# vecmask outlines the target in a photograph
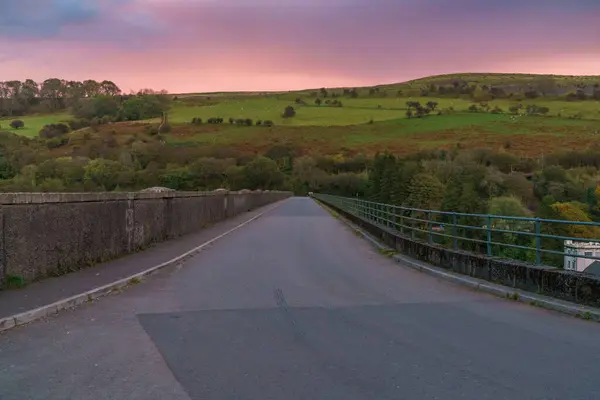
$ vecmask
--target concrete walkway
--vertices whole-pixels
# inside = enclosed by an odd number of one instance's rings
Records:
[[[212,226],[182,237],[157,244],[140,252],[128,255],[110,262],[100,264],[62,276],[48,279],[33,283],[21,289],[8,290],[0,291],[0,319],[34,309],[57,301],[127,277],[172,259],[224,233],[272,207],[271,204],[217,223]]]
[[[181,269],[162,272],[118,294],[0,334],[0,400],[106,399],[153,400],[227,399],[426,400],[514,400],[543,399],[588,400],[600,398],[600,325],[473,291],[403,267],[381,254],[310,199],[293,197],[255,221],[226,236],[187,261]]]

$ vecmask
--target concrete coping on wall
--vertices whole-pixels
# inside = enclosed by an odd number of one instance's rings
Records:
[[[154,199],[177,198],[203,197],[212,196],[221,196],[231,194],[240,194],[253,193],[249,191],[230,192],[220,190],[212,192],[112,192],[96,192],[74,193],[4,193],[0,194],[0,205],[31,204],[64,203],[89,202],[106,202],[113,201]]]

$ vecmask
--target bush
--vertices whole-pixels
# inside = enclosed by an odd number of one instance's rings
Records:
[[[261,120],[257,120],[259,121],[256,121],[256,125],[258,126],[262,125],[262,121]]]
[[[202,120],[201,118],[193,118],[191,122],[193,124],[197,125],[201,125],[203,121]]]
[[[45,141],[45,143],[48,149],[52,149],[60,147],[68,142],[67,138],[54,137],[49,139]]]
[[[157,126],[148,126],[147,129],[148,134],[152,136],[158,135],[159,133],[159,127]]]
[[[264,120],[266,121],[263,121],[262,125],[265,126],[270,127],[274,126],[274,125],[273,121],[269,120]]]
[[[296,114],[296,113],[295,109],[291,106],[287,106],[282,114],[283,118],[290,118],[295,116]]]
[[[45,139],[49,139],[61,136],[71,131],[68,125],[61,123],[56,124],[50,124],[46,125],[41,129],[38,136]]]
[[[19,129],[24,127],[25,125],[23,121],[21,120],[13,120],[12,122],[11,120],[10,126],[15,129]]]
[[[100,124],[105,125],[103,124],[108,124],[113,122],[113,118],[110,116],[106,115],[100,118]]]
[[[77,130],[85,128],[90,126],[90,121],[85,119],[75,119],[67,121],[67,123],[71,130]]]

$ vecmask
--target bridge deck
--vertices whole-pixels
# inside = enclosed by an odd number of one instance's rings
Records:
[[[378,253],[308,198],[292,198],[259,219],[221,239],[187,262],[181,270],[161,273],[117,295],[0,335],[0,399],[9,399],[345,399],[600,399],[600,325],[471,291],[400,266]]]

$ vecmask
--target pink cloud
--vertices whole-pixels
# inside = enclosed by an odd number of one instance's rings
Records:
[[[385,0],[354,0],[329,2],[266,0],[261,1],[236,0],[226,3],[215,0],[190,1],[180,0],[109,0],[115,3],[85,25],[65,25],[59,34],[50,38],[23,41],[15,55],[13,40],[3,40],[0,28],[0,79],[44,79],[54,76],[70,79],[112,79],[125,90],[144,87],[165,88],[172,92],[234,90],[279,90],[326,86],[354,86],[400,81],[432,74],[460,72],[526,72],[584,74],[600,74],[600,28],[596,6],[583,10],[574,6],[566,13],[567,5],[549,0],[549,7],[540,14],[540,7],[509,7],[512,0],[506,6],[461,8],[461,2],[400,0],[396,3]]]

